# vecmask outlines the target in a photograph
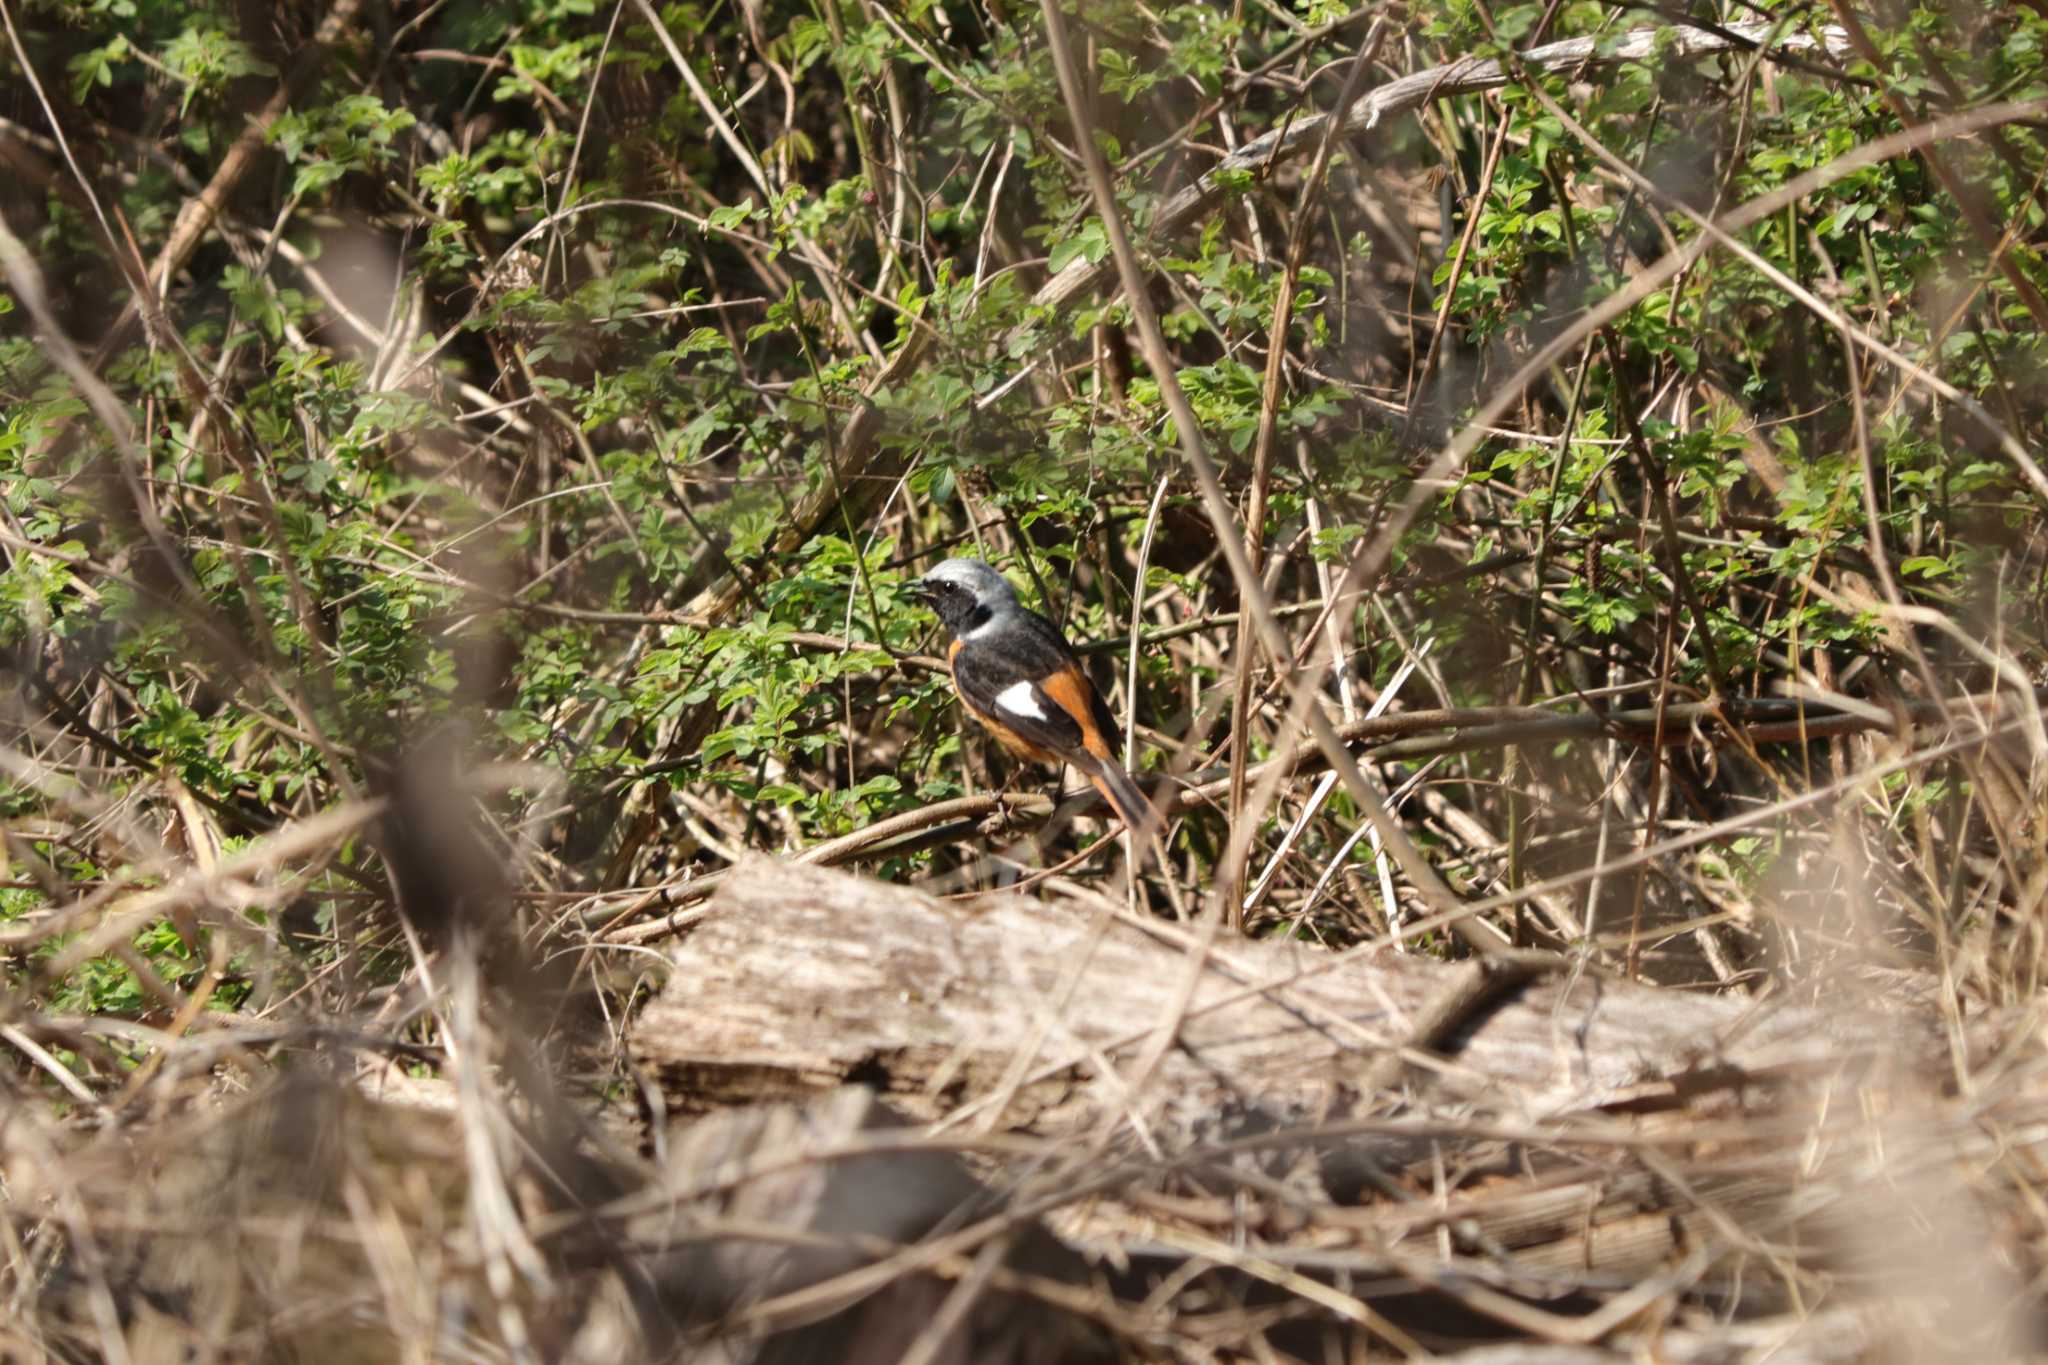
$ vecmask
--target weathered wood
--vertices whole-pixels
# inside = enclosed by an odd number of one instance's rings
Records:
[[[1893,1170],[1931,1170],[1914,1215],[1982,1231],[1978,1191],[1947,1168],[1987,1169],[2002,1151],[1968,1110],[1873,1130],[1860,1105],[1918,1107],[1941,1092],[1934,1018],[1819,1009],[1668,990],[1557,970],[1490,983],[1481,967],[1386,951],[1334,954],[1295,944],[1248,942],[1078,904],[999,894],[956,903],[822,869],[757,859],[736,866],[672,956],[673,974],[636,1022],[628,1048],[676,1108],[705,1111],[859,1080],[917,1119],[1037,1137],[1030,1159],[986,1155],[991,1189],[1059,1167],[1053,1199],[1030,1206],[1052,1232],[1110,1269],[1119,1306],[1177,1301],[1177,1287],[1210,1284],[1254,1307],[1290,1295],[1309,1325],[1398,1342],[1400,1331],[1554,1342],[1560,1362],[1620,1358],[1580,1333],[1588,1315],[1620,1329],[1637,1297],[1744,1317],[1802,1311],[1816,1293],[1858,1311],[1923,1295],[1893,1256],[1903,1185],[1873,1182],[1869,1153],[1883,1150]],[[1832,1361],[1862,1354],[1833,1339],[1798,1336],[1787,1359]],[[1711,1331],[1668,1353],[1675,1359],[1719,1359]]]
[[[932,1119],[974,1105],[977,1124],[1055,1135],[1081,1132],[1107,1115],[1136,1109],[1155,1138],[1170,1147],[1370,1113],[1383,1098],[1367,1089],[1379,1061],[1412,1043],[1415,1024],[1445,992],[1467,987],[1459,968],[1391,950],[1338,956],[1299,945],[1221,940],[1212,948],[1178,1028],[1138,1097],[1125,1091],[1183,988],[1192,932],[1117,918],[1091,924],[1090,910],[1008,895],[954,903],[832,872],[759,858],[733,870],[702,921],[672,952],[673,976],[641,1016],[630,1044],[637,1061],[662,1075],[672,1104],[691,1110],[779,1097],[855,1079],[879,1087],[910,1113]],[[1479,1099],[1491,1114],[1527,1120],[1602,1107],[1675,1103],[1689,1090],[1841,1066],[1846,1055],[1880,1041],[1876,1026],[1860,1018],[1685,994],[1597,978],[1546,975],[1523,987],[1428,1054],[1408,1052],[1407,1085],[1426,1073],[1433,1091]],[[1893,1023],[1881,1041],[1894,1051],[1907,1041]]]

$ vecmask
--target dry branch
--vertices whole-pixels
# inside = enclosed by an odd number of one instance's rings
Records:
[[[1772,38],[1781,26],[1772,22],[1749,22],[1712,30],[1679,25],[1640,28],[1614,39],[1580,38],[1546,44],[1519,55],[1519,65],[1534,71],[1610,65],[1662,55],[1679,60],[1752,47]],[[1149,229],[1153,239],[1170,236],[1215,207],[1227,192],[1232,174],[1261,170],[1320,144],[1329,114],[1294,121],[1247,143],[1161,205]],[[1468,58],[1399,78],[1360,97],[1348,110],[1337,136],[1372,130],[1382,121],[1433,100],[1500,88],[1510,80],[1500,61]],[[1101,288],[1116,270],[1113,261],[1080,259],[1070,264],[1035,294],[1033,304],[1056,311],[1076,296]],[[1838,27],[1828,27],[1818,35],[1784,34],[1778,46],[1792,52],[1848,53],[1848,36]]]
[[[223,157],[204,190],[180,207],[168,241],[148,269],[148,282],[160,292],[167,288],[171,278],[189,263],[236,189],[258,164],[273,125],[288,110],[295,95],[318,68],[328,48],[343,40],[354,26],[363,0],[337,0],[302,49],[300,58],[267,102],[255,113]],[[103,361],[131,341],[135,326],[142,319],[143,303],[131,296],[114,324],[99,341],[98,352]]]

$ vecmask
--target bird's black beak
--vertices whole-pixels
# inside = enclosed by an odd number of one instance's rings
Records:
[[[905,586],[904,592],[913,599],[927,606],[932,605],[936,595],[934,589],[925,580],[915,580]]]

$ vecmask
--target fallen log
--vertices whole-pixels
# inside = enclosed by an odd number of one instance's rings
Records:
[[[873,1086],[914,1116],[1048,1136],[1077,1135],[1104,1121],[1135,1123],[1165,1150],[1385,1112],[1392,1089],[1426,1077],[1432,1094],[1479,1102],[1495,1117],[1531,1121],[1599,1110],[1669,1108],[1703,1092],[1837,1070],[1855,1058],[1933,1042],[1902,1036],[1895,1022],[1666,990],[1580,973],[1530,969],[1488,993],[1476,964],[1454,965],[1388,949],[1334,954],[1289,942],[1204,941],[1187,928],[1009,895],[952,903],[890,885],[764,858],[738,865],[672,955],[671,979],[640,1016],[631,1045],[636,1060],[660,1076],[670,1103],[685,1112],[787,1097],[853,1080]],[[1460,1018],[1431,1020],[1464,995],[1473,999]]]
[[[1295,1322],[1401,1344],[1404,1330],[1439,1339],[1549,1341],[1563,1360],[1589,1360],[1648,1302],[1715,1316],[1799,1313],[1818,1294],[1858,1308],[1918,1302],[1922,1279],[1894,1255],[1898,1198],[1871,1176],[1976,1153],[1971,1169],[1989,1169],[1999,1141],[1962,1116],[1910,1132],[1882,1112],[1920,1113],[1939,1091],[1934,1016],[1885,1016],[1673,991],[1575,970],[1569,961],[1514,956],[1505,969],[1383,949],[1334,953],[1295,943],[1246,941],[1131,915],[1085,895],[1060,903],[1002,894],[955,902],[827,870],[761,858],[736,864],[671,955],[672,974],[635,1023],[627,1047],[674,1112],[710,1112],[858,1082],[963,1151],[991,1189],[1018,1191],[1019,1208],[1112,1274],[1116,1301],[1199,1313],[1206,1286]],[[1975,1185],[1944,1176],[1914,1200],[1921,1216],[1953,1222],[1963,1247],[1983,1224]],[[1801,1335],[1787,1359],[1848,1359],[1836,1339]],[[1673,1358],[1710,1358],[1711,1336]],[[1887,1166],[1864,1159],[1892,1141]]]

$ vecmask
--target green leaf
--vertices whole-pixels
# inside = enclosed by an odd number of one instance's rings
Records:
[[[1105,228],[1099,219],[1089,219],[1073,234],[1052,249],[1048,263],[1049,270],[1057,275],[1076,259],[1085,259],[1089,264],[1099,263],[1109,252],[1109,242]]]

